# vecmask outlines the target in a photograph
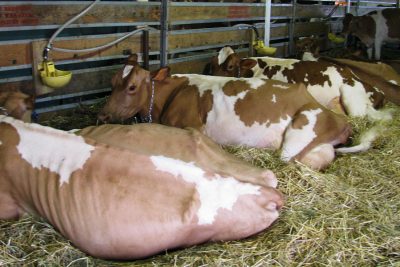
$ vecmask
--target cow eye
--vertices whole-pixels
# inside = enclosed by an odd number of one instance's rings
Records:
[[[136,88],[136,86],[135,85],[131,85],[129,88],[130,93],[131,92],[135,90]]]
[[[232,65],[228,65],[228,70],[230,71],[234,69],[234,66]]]

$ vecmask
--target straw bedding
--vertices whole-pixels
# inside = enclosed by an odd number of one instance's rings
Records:
[[[286,164],[279,159],[278,153],[260,149],[252,149],[237,147],[225,147],[228,151],[257,166],[274,170],[279,180],[278,188],[286,195],[286,203],[278,220],[270,229],[248,239],[223,243],[211,243],[180,250],[170,251],[147,259],[127,262],[117,262],[95,259],[84,254],[74,247],[42,219],[28,217],[18,221],[0,221],[0,266],[165,266],[325,266],[385,266],[400,265],[400,120],[400,107],[389,106],[394,110],[394,120],[379,125],[383,132],[369,151],[357,154],[339,155],[333,164],[324,172],[315,172],[304,166],[294,163]],[[54,117],[42,124],[66,130],[94,124],[98,106],[78,108],[70,114]],[[364,119],[352,119],[355,144],[360,133],[374,124]]]

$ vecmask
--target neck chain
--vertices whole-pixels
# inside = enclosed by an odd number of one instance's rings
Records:
[[[155,88],[154,90],[155,85],[154,84],[154,80],[150,81],[153,83],[151,83],[152,91],[150,101],[149,109],[148,114],[146,117],[142,117],[141,119],[143,122],[152,123],[152,113],[154,101],[154,96]]]
[[[1,106],[0,107],[0,113],[1,113],[6,116],[10,115],[9,114],[7,111],[7,109]]]

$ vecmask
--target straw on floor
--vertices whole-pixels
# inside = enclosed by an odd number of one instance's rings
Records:
[[[257,166],[274,170],[279,180],[278,188],[286,195],[286,202],[279,219],[270,229],[248,239],[222,243],[211,243],[163,253],[143,260],[124,262],[107,261],[91,258],[75,248],[49,225],[41,219],[28,217],[16,222],[8,221],[0,221],[0,266],[236,266],[387,266],[400,265],[400,107],[391,106],[394,110],[394,120],[380,124],[382,135],[373,142],[373,147],[366,152],[355,154],[339,155],[333,164],[324,172],[317,172],[295,163],[286,164],[279,159],[278,153],[260,149],[251,149],[239,147],[226,147],[228,151]],[[51,126],[68,130],[85,126],[81,114],[78,125],[74,125],[70,113],[63,117],[56,117],[44,123]],[[363,119],[353,119],[354,137],[353,143],[357,143],[357,138],[361,133],[375,124]],[[89,114],[86,122],[92,125],[96,107],[83,107],[74,113],[81,112]]]

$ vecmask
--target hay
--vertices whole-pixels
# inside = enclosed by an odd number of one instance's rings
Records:
[[[273,169],[279,180],[279,189],[286,195],[286,202],[279,220],[268,230],[256,236],[244,240],[220,243],[212,243],[169,252],[142,260],[126,262],[105,261],[89,257],[72,246],[50,226],[44,221],[29,217],[17,222],[0,221],[0,265],[19,266],[156,266],[294,266],[302,265],[312,266],[387,266],[400,265],[400,146],[400,107],[394,107],[394,121],[382,123],[383,134],[374,142],[371,149],[363,153],[340,155],[328,169],[322,172],[316,172],[299,164],[287,164],[280,161],[278,152],[271,152],[261,149],[248,149],[237,147],[227,147],[226,150],[257,166]],[[352,143],[357,143],[359,134],[374,125],[363,119],[352,119],[355,137]],[[78,128],[70,123],[62,123],[72,128]],[[51,125],[52,121],[46,122]]]

